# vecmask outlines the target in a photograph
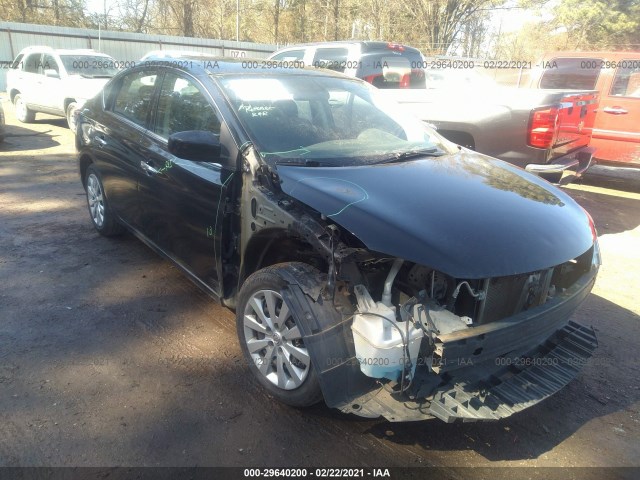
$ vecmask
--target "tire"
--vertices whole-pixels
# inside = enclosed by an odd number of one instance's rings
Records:
[[[22,123],[32,123],[35,119],[35,112],[29,109],[20,94],[17,94],[14,99],[14,103],[16,118]]]
[[[71,102],[67,107],[66,112],[66,116],[68,125],[70,130],[75,134],[76,132],[76,125],[74,117],[74,112],[76,111],[77,107],[77,103],[75,102]]]
[[[85,179],[85,186],[87,199],[87,203],[91,219],[95,229],[102,235],[107,237],[119,235],[124,232],[124,227],[118,223],[110,207],[104,194],[104,188],[99,174],[96,168],[91,164],[87,169]]]
[[[279,264],[257,271],[247,279],[240,290],[236,312],[237,331],[242,351],[250,369],[260,383],[273,397],[286,404],[296,407],[307,407],[320,402],[323,398],[317,376],[298,328],[288,309],[283,313],[282,307],[285,305],[280,294],[281,289],[287,285],[281,274],[282,270],[293,264]],[[275,317],[279,317],[277,323],[270,320]]]

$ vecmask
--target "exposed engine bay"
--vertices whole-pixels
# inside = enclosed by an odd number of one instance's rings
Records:
[[[403,325],[408,321],[412,328],[421,331],[429,347],[421,349],[421,353],[431,355],[430,368],[436,372],[440,371],[438,344],[440,336],[477,327],[501,320],[544,304],[566,289],[591,268],[593,248],[578,258],[554,268],[522,275],[478,280],[456,279],[424,266],[407,264],[399,259],[394,260],[385,281],[380,304],[392,309],[391,290],[393,285],[395,302],[399,307],[388,321]],[[364,285],[358,285],[354,289],[358,302],[357,322],[363,315],[380,315],[368,303],[359,301],[368,291]],[[376,268],[370,272],[372,280],[380,275]]]
[[[370,391],[338,406],[341,410],[365,416],[383,416],[392,421],[418,420],[432,415],[451,422],[462,417],[463,421],[503,418],[531,404],[532,400],[516,392],[504,393],[498,402],[492,390],[512,388],[505,379],[519,380],[518,374],[537,375],[536,402],[554,392],[561,383],[556,376],[568,382],[571,377],[546,368],[546,373],[535,372],[529,367],[571,368],[588,357],[597,344],[592,330],[567,321],[564,316],[547,314],[547,306],[566,303],[568,299],[581,301],[590,289],[593,279],[588,273],[600,262],[597,244],[577,258],[555,267],[527,274],[486,279],[456,279],[441,272],[398,259],[379,259],[359,264],[360,283],[353,285],[351,298],[355,308],[349,328],[355,354],[351,364],[378,386]]]

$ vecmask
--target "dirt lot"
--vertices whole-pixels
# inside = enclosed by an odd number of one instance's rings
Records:
[[[447,425],[437,420],[408,424],[394,424],[343,415],[322,405],[302,411],[283,406],[264,394],[242,363],[232,313],[214,303],[168,263],[130,235],[113,241],[99,236],[92,228],[77,170],[72,136],[63,120],[39,115],[35,125],[17,125],[11,104],[3,100],[10,136],[0,148],[0,466],[366,466],[440,466],[450,479],[476,476],[484,470],[465,467],[591,467],[640,466],[640,353],[637,346],[640,333],[640,194],[598,186],[574,186],[566,190],[595,217],[605,261],[593,293],[575,316],[577,321],[596,327],[600,345],[593,359],[576,380],[552,399],[500,423]],[[633,478],[639,471],[586,469],[563,473],[563,478]],[[512,470],[492,469],[487,478],[517,478]]]

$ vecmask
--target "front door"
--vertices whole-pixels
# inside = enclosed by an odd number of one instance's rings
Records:
[[[225,158],[212,158],[208,161],[194,161],[176,157],[167,151],[169,135],[185,131],[208,131],[220,136],[221,128],[221,119],[208,93],[191,77],[168,69],[163,78],[153,122],[149,132],[141,141],[145,157],[139,190],[142,213],[141,230],[148,238],[178,263],[215,292],[220,293],[220,267],[217,262],[220,257],[221,223],[225,208],[226,189],[234,175],[233,169],[222,167],[231,163]]]

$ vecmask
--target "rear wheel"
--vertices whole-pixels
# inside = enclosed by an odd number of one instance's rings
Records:
[[[236,311],[237,329],[241,347],[250,369],[262,386],[272,395],[284,403],[299,407],[310,406],[322,400],[322,395],[318,380],[299,328],[280,292],[287,284],[281,274],[288,264],[280,264],[257,271],[247,279],[241,289]]]
[[[20,122],[25,123],[32,123],[35,119],[35,112],[29,109],[24,100],[20,94],[17,94],[14,99],[14,104],[16,117]]]
[[[105,236],[114,236],[123,233],[124,229],[116,220],[112,212],[105,196],[102,182],[98,172],[93,166],[88,166],[86,173],[86,178],[85,182],[88,208],[95,229],[101,234]]]

